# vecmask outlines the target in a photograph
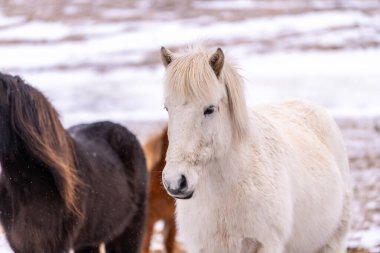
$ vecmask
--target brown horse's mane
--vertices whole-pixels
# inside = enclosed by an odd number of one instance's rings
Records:
[[[155,134],[148,139],[143,146],[144,153],[146,158],[147,166],[148,171],[151,172],[156,165],[161,161],[163,154],[165,157],[167,147],[165,147],[163,137],[167,138],[167,127],[165,127],[165,129]]]
[[[53,176],[56,186],[68,209],[75,213],[80,214],[76,198],[76,191],[77,187],[80,183],[76,173],[76,162],[72,139],[63,127],[59,119],[58,114],[46,97],[37,90],[27,84],[20,77],[14,77],[12,83],[9,87],[10,119],[10,124],[12,129],[17,135],[22,142],[27,151],[48,167]]]

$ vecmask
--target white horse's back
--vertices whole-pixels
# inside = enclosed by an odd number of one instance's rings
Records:
[[[169,147],[167,153],[166,166],[163,172],[163,183],[169,194],[176,198],[177,224],[188,252],[193,253],[205,252],[212,253],[345,253],[346,235],[349,227],[350,213],[350,190],[348,161],[341,134],[333,119],[322,109],[312,104],[299,101],[293,101],[257,107],[249,111],[246,105],[242,80],[233,65],[226,61],[223,51],[219,48],[213,53],[203,49],[194,48],[176,55],[162,47],[162,60],[167,69],[165,88],[165,106],[169,114]]]
[[[315,252],[336,233],[343,236],[348,228],[350,212],[350,194],[349,169],[346,152],[341,134],[334,120],[321,108],[309,102],[295,100],[276,104],[261,106],[252,112],[263,119],[262,124],[272,124],[275,134],[271,137],[277,140],[277,144],[286,147],[285,156],[289,157],[282,162],[289,161],[287,173],[290,177],[291,193],[293,204],[293,219],[297,221],[293,223],[292,232],[286,247],[286,253],[297,253]],[[252,123],[255,128],[259,127],[257,123]],[[348,223],[342,229],[341,223]],[[308,225],[313,224],[318,226]]]
[[[342,135],[336,123],[328,113],[321,107],[315,104],[301,100],[290,100],[285,102],[269,105],[265,105],[257,107],[257,111],[263,113],[268,116],[268,118],[278,122],[278,127],[289,130],[290,135],[294,134],[298,135],[299,134],[298,130],[305,134],[312,133],[319,141],[322,144],[334,155],[335,159],[345,181],[349,182],[350,178],[349,173],[349,167],[346,150]]]

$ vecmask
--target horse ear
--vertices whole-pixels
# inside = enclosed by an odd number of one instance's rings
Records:
[[[219,79],[220,74],[224,64],[224,54],[221,48],[218,48],[216,52],[211,56],[210,60],[210,64],[216,75]]]
[[[174,54],[169,50],[164,47],[161,47],[161,59],[165,67],[166,67],[174,60],[174,56],[173,56]]]

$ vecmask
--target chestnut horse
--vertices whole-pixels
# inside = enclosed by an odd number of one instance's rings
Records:
[[[108,122],[101,122],[76,126],[65,132],[55,110],[44,95],[18,77],[0,73],[0,161],[2,169],[0,179],[0,220],[11,248],[17,253],[65,253],[72,249],[77,253],[98,253],[100,243],[105,241],[107,253],[138,253],[144,232],[147,179],[147,175],[144,154],[135,136],[124,127]]]
[[[166,151],[168,147],[167,126],[160,133],[153,136],[147,141],[143,148],[147,161],[147,165],[150,176],[150,183],[149,198],[147,214],[147,227],[143,245],[142,253],[148,253],[149,251],[151,240],[155,223],[161,219],[164,223],[164,245],[166,253],[173,253],[176,233],[175,218],[174,211],[175,213],[175,204],[174,199],[168,196],[162,184],[162,172],[165,166]]]
[[[173,53],[162,47],[162,60],[167,69],[165,87],[165,105],[169,115],[168,132],[169,144],[163,176],[163,183],[168,193],[176,199],[177,226],[189,253],[225,253],[240,252],[277,253],[346,253],[346,242],[350,221],[350,203],[351,193],[348,160],[342,136],[334,120],[319,106],[303,101],[291,101],[258,106],[251,109],[247,108],[241,77],[220,48],[213,52],[200,48],[191,49],[181,53]]]

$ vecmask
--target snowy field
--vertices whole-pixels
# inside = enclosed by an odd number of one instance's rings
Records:
[[[160,63],[159,50],[162,45],[173,50],[195,43],[201,42],[214,48],[221,46],[229,59],[233,59],[245,81],[246,96],[250,105],[292,98],[301,98],[314,101],[324,106],[338,119],[345,135],[350,155],[355,193],[353,230],[350,236],[350,246],[363,247],[373,252],[380,252],[380,2],[368,0],[315,0],[201,1],[158,0],[153,1],[59,0],[41,0],[37,1],[17,0],[0,0],[0,71],[19,75],[45,93],[57,108],[66,126],[98,120],[111,120],[128,125],[138,133],[141,139],[158,127],[150,127],[166,120],[166,113],[163,109],[162,86],[164,70]],[[0,237],[0,253],[11,252],[7,247],[4,237]]]

